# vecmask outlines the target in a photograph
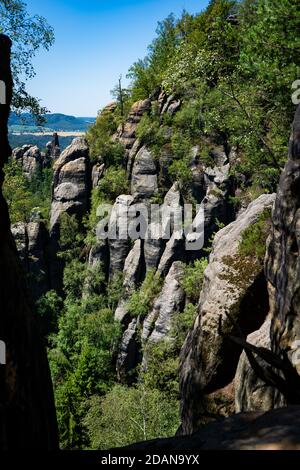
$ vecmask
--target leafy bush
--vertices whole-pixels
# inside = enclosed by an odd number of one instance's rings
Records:
[[[239,247],[239,255],[246,257],[255,257],[263,262],[266,250],[266,241],[268,236],[271,223],[271,210],[265,210],[259,217],[257,222],[248,227],[242,234],[242,238]]]
[[[184,266],[184,274],[183,278],[181,282],[183,288],[189,300],[194,304],[198,303],[199,298],[204,278],[204,271],[208,265],[208,261],[205,257],[199,260],[197,260],[192,264]]]
[[[88,404],[89,408],[86,416],[83,422],[87,429],[92,445],[92,449],[101,450],[128,445],[139,441],[161,437],[166,437],[174,435],[179,424],[177,406],[176,402],[164,394],[156,390],[149,389],[142,384],[135,387],[128,388],[120,385],[116,385],[102,398],[96,396],[92,397]]]
[[[133,293],[130,298],[128,304],[127,309],[129,314],[133,316],[139,316],[143,318],[148,314],[152,307],[154,301],[157,296],[160,292],[162,287],[162,281],[160,277],[156,274],[154,268],[147,273],[147,274],[145,279],[140,288]]]

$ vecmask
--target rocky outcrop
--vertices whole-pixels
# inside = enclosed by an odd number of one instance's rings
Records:
[[[51,268],[51,284],[52,288],[60,292],[62,283],[62,262],[55,257],[59,249],[60,227],[60,219],[62,214],[75,215],[79,223],[88,210],[90,193],[90,185],[91,179],[90,174],[89,149],[86,140],[80,137],[73,140],[72,144],[66,148],[58,159],[54,162],[53,194],[51,207],[50,224],[50,246]]]
[[[50,289],[49,276],[49,262],[47,254],[49,240],[48,237],[48,232],[43,222],[31,222],[29,223],[19,223],[12,226],[12,233],[14,237],[20,258],[27,276],[27,280],[34,300],[37,300]]]
[[[122,272],[126,258],[130,250],[130,239],[125,235],[129,232],[127,230],[128,218],[127,216],[129,208],[133,202],[133,197],[129,195],[122,195],[117,198],[112,210],[109,223],[109,231],[111,235],[109,240],[110,260],[110,271],[111,275],[117,272]]]
[[[43,161],[42,155],[38,147],[29,145],[24,145],[23,147],[19,147],[14,149],[12,153],[12,158],[18,162],[22,167],[22,172],[25,177],[29,180],[40,171],[41,171],[44,166],[46,166]]]
[[[178,455],[187,452],[197,454],[202,450],[300,450],[300,407],[296,406],[272,411],[266,413],[262,412],[242,413],[223,420],[211,423],[200,430],[191,436],[169,438],[167,439],[159,439],[135,444],[122,450],[138,452],[141,451],[153,453],[161,455],[174,453]],[[217,455],[216,463],[219,464],[219,455]],[[215,454],[209,454],[211,460]]]
[[[143,342],[148,341],[156,343],[162,340],[171,340],[172,322],[175,315],[180,315],[184,308],[185,296],[181,283],[184,274],[182,262],[174,262],[164,282],[162,290],[160,294],[154,303],[153,309],[143,323],[142,338]]]
[[[122,338],[121,343],[119,347],[119,351],[117,360],[116,367],[118,378],[121,383],[125,383],[129,385],[135,381],[137,372],[136,367],[139,363],[141,358],[138,330],[139,324],[139,319],[135,318],[131,320],[131,321]]]
[[[226,312],[235,320],[246,335],[256,330],[262,325],[269,309],[267,287],[263,272],[263,263],[253,257],[242,257],[239,253],[239,247],[243,232],[258,220],[259,216],[267,209],[271,209],[274,203],[275,195],[262,195],[249,206],[247,210],[240,215],[237,220],[218,232],[214,240],[213,247],[208,266],[205,272],[203,287],[200,298],[199,313],[192,330],[188,336],[182,351],[180,373],[180,383],[182,402],[182,429],[184,433],[188,434],[196,430],[204,416],[210,412],[209,395],[227,385],[233,380],[241,351],[239,347],[232,343],[226,336],[234,331],[234,326],[227,317]],[[220,329],[220,317],[222,321],[222,335]]]
[[[131,193],[135,199],[139,199],[148,198],[154,195],[158,191],[158,187],[157,172],[155,163],[151,153],[146,147],[142,147],[136,156],[134,161],[131,178]]]
[[[119,127],[117,132],[114,137],[114,140],[117,140],[124,146],[126,154],[127,160],[131,151],[136,141],[136,129],[142,118],[145,113],[149,112],[151,106],[151,102],[149,98],[145,100],[141,100],[133,104],[127,119],[125,123]]]
[[[33,311],[33,307],[27,290],[14,240],[11,233],[7,206],[1,193],[0,196],[0,301],[1,323],[0,339],[6,344],[6,365],[0,365],[0,449],[15,451],[35,449],[54,450],[58,448],[57,430],[53,394],[46,352],[40,337]],[[3,182],[3,166],[7,161],[10,151],[7,136],[7,124],[12,93],[12,80],[9,64],[11,41],[5,36],[0,34],[0,79],[6,84],[6,104],[0,104],[0,188]]]
[[[97,187],[100,181],[104,174],[105,166],[105,164],[103,163],[98,163],[94,165],[92,169],[92,187],[93,189]]]
[[[271,339],[272,349],[276,352],[286,356],[300,375],[300,361],[297,360],[299,347],[300,304],[299,300],[300,280],[299,248],[300,244],[300,164],[300,107],[298,107],[294,120],[289,149],[289,157],[282,174],[272,219],[273,223],[267,249],[266,264],[266,276],[273,289],[271,300],[274,305],[271,321]]]

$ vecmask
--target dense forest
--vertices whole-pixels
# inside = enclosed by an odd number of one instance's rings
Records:
[[[149,46],[147,56],[133,64],[129,71],[130,86],[124,89],[121,80],[113,92],[115,102],[99,112],[96,122],[86,133],[91,167],[103,164],[105,169],[98,182],[91,190],[86,210],[81,219],[67,210],[61,215],[57,259],[63,269],[63,289],[50,289],[35,299],[40,326],[47,348],[54,388],[61,449],[103,449],[125,445],[142,440],[175,435],[180,424],[179,363],[180,351],[197,315],[199,297],[215,234],[259,196],[276,192],[280,175],[286,159],[291,124],[295,110],[291,97],[294,83],[300,76],[300,4],[298,0],[211,0],[207,8],[196,16],[184,11],[179,19],[171,15],[158,25],[155,39]],[[197,164],[204,168],[214,168],[215,148],[222,148],[230,161],[230,190],[226,196],[230,216],[228,220],[214,219],[204,247],[193,259],[185,260],[180,284],[185,300],[179,315],[173,315],[168,338],[152,343],[142,339],[143,322],[152,310],[164,284],[164,274],[158,274],[155,267],[146,270],[133,289],[125,291],[123,269],[108,272],[104,264],[91,265],[89,254],[97,245],[96,228],[99,217],[96,209],[103,203],[114,204],[119,195],[130,195],[131,182],[128,173],[130,157],[125,140],[116,136],[124,135],[135,103],[147,100],[150,104],[139,120],[135,132],[140,147],[150,150],[154,163],[160,168],[158,190],[148,199],[153,203],[162,204],[169,190],[176,185],[184,202],[197,206],[202,200],[193,183],[193,162],[197,148]],[[53,174],[58,171],[55,165],[37,169],[29,180],[16,159],[11,159],[5,168],[6,177],[3,191],[9,207],[12,225],[41,221],[49,229],[53,186]],[[138,360],[125,379],[116,367],[124,325],[115,319],[115,312],[125,295],[128,316],[137,323],[139,354],[148,360]],[[266,210],[251,228],[243,232],[239,254],[263,260],[271,212]],[[21,83],[16,84],[15,106],[41,114],[45,113],[32,98],[27,96]],[[175,107],[162,114],[160,100],[163,95]],[[167,157],[169,162],[164,168],[162,163]],[[23,99],[23,103],[17,102],[17,94]],[[220,195],[220,189],[215,188],[215,196]],[[48,30],[48,42],[53,41]]]

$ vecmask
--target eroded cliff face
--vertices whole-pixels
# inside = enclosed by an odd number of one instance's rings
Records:
[[[273,350],[288,357],[293,364],[293,355],[299,347],[300,331],[300,263],[299,251],[300,241],[300,107],[297,108],[293,125],[289,148],[289,158],[282,174],[273,215],[273,225],[267,249],[266,266],[266,276],[272,288],[271,297],[274,308],[271,321],[271,341]],[[300,363],[294,365],[300,374]]]
[[[1,193],[0,200],[0,311],[1,318],[0,331],[0,339],[6,344],[6,365],[0,365],[0,450],[36,449],[56,449],[58,445],[55,413],[52,387],[45,349],[40,337],[35,319],[31,300],[27,288],[14,240],[10,231],[10,222],[6,204]],[[6,83],[6,105],[0,105],[0,165],[1,169],[0,188],[3,182],[3,167],[11,151],[8,143],[7,132],[7,124],[12,93],[12,79],[10,71],[10,55],[11,41],[5,36],[0,34],[0,79]]]
[[[227,337],[234,333],[235,329],[234,325],[226,315],[227,313],[239,325],[245,335],[258,329],[264,321],[269,310],[267,286],[263,272],[264,268],[263,263],[254,257],[243,257],[238,250],[244,231],[253,225],[266,210],[271,210],[275,199],[275,195],[261,195],[233,222],[218,232],[215,237],[200,297],[198,315],[193,328],[186,339],[181,355],[180,380],[182,431],[185,435],[195,431],[213,415],[226,415],[234,413],[234,387],[232,383],[242,348],[236,345]]]

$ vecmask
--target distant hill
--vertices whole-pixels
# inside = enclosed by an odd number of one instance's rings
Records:
[[[85,132],[91,124],[95,123],[95,118],[91,117],[76,117],[58,113],[54,114],[49,114],[45,115],[46,122],[43,126],[43,130],[48,131],[82,132]],[[9,120],[9,132],[37,132],[41,130],[41,128],[37,126],[34,119],[30,114],[24,113],[20,116],[15,113],[11,113]]]

